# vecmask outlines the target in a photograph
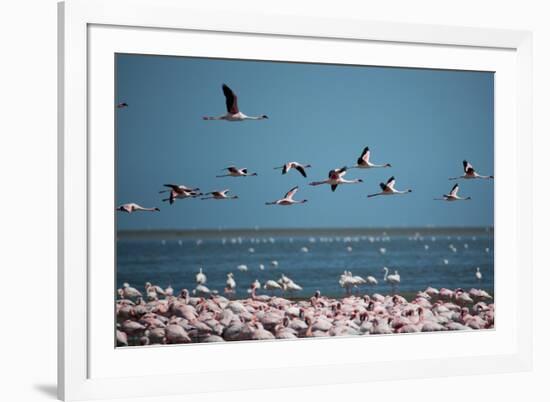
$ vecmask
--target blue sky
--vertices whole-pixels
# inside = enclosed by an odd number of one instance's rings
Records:
[[[493,181],[461,181],[461,195],[474,198],[469,202],[444,203],[432,200],[448,192],[453,184],[448,178],[462,174],[462,159],[468,159],[481,174],[493,174],[494,155],[493,94],[493,73],[418,69],[286,63],[136,55],[116,55],[116,102],[127,102],[130,107],[117,110],[117,178],[116,203],[132,202],[162,208],[160,213],[117,214],[118,229],[191,229],[295,227],[368,227],[485,226],[493,224]],[[371,147],[371,162],[392,164],[393,168],[368,170],[351,169],[345,178],[362,178],[364,182],[358,185],[340,186],[334,194],[328,186],[310,187],[309,181],[325,179],[330,169],[355,163],[364,146]],[[179,200],[171,206],[161,201],[162,183],[179,183],[209,191],[228,188],[241,198],[231,201]],[[249,115],[267,114],[270,120],[238,122],[204,121],[200,117],[226,113],[221,83],[227,83],[239,96],[239,109]],[[404,196],[367,198],[366,194],[379,191],[378,183],[387,179],[395,175],[397,189],[413,188],[413,193]],[[264,202],[278,199],[294,185],[300,186],[296,199],[307,198],[309,203],[290,207],[265,206]],[[294,171],[284,176],[272,168],[293,160],[311,164],[307,180]],[[215,178],[231,163],[258,173],[258,177],[236,178]]]

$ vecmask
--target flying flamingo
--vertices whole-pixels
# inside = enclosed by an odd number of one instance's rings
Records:
[[[234,166],[230,166],[222,170],[228,170],[228,174],[215,176],[219,178],[224,177],[240,177],[253,176],[257,176],[257,173],[248,173],[248,170],[245,168],[238,168]]]
[[[283,198],[272,202],[266,202],[266,205],[282,205],[284,206],[298,204],[302,204],[307,202],[307,200],[302,200],[298,201],[293,199],[294,196],[298,190],[299,186],[295,186],[295,187],[288,191]]]
[[[372,197],[380,195],[387,195],[406,194],[412,192],[412,190],[410,189],[402,191],[394,189],[395,181],[395,180],[394,176],[391,176],[385,184],[380,182],[380,186],[382,190],[382,192],[368,195],[369,198]]]
[[[450,178],[448,179],[450,180],[465,179],[494,179],[494,176],[491,175],[487,176],[481,175],[477,173],[473,167],[468,161],[464,160],[463,163],[464,171],[464,175],[456,177]]]
[[[189,188],[184,185],[170,184],[164,184],[163,186],[170,188],[168,189],[159,191],[159,193],[163,193],[168,192],[170,193],[169,198],[163,199],[162,202],[169,201],[170,204],[173,204],[176,199],[195,198],[203,194],[197,191],[201,190],[198,188]]]
[[[222,86],[223,93],[226,99],[226,105],[227,113],[223,115],[215,117],[203,117],[203,120],[219,120],[234,121],[255,120],[259,120],[268,119],[268,115],[254,116],[248,116],[243,113],[239,111],[237,101],[237,96],[225,83]]]
[[[119,211],[127,213],[138,212],[138,211],[151,212],[160,211],[160,209],[155,207],[153,208],[146,208],[139,205],[135,203],[125,203],[127,204],[123,204],[116,208],[117,211]]]
[[[315,186],[324,184],[328,184],[331,186],[331,190],[334,192],[339,185],[344,184],[351,184],[362,183],[364,180],[360,179],[347,180],[343,178],[347,171],[347,167],[342,167],[342,168],[331,170],[328,175],[328,179],[321,181],[311,182],[310,185]]]
[[[128,107],[128,104],[126,102],[122,102],[122,103],[117,104],[117,108],[119,108],[119,109]]]
[[[370,161],[370,151],[369,146],[365,147],[361,155],[358,159],[357,161],[357,165],[353,166],[353,168],[365,168],[363,169],[372,168],[380,168],[391,167],[391,164],[388,163],[384,164],[375,164],[371,162]]]
[[[229,189],[225,189],[225,190],[209,192],[210,193],[205,193],[205,195],[212,195],[209,197],[204,197],[200,199],[202,200],[212,199],[221,200],[232,199],[236,199],[239,197],[235,195],[231,196],[228,195]]]
[[[456,183],[452,188],[450,193],[448,194],[444,194],[442,197],[444,198],[434,198],[434,200],[450,201],[450,202],[454,201],[467,200],[471,200],[470,196],[466,197],[462,197],[458,196],[459,187]]]
[[[305,169],[313,167],[309,164],[304,165],[294,161],[295,162],[288,162],[282,166],[276,167],[273,169],[282,169],[282,175],[286,174],[289,170],[294,169],[298,171],[303,177],[307,177],[307,176]]]

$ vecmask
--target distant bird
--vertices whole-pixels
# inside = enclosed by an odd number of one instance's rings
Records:
[[[478,267],[477,266],[475,276],[479,283],[480,281],[481,283],[482,277],[482,273],[480,272],[480,268]]]
[[[212,195],[209,197],[202,197],[201,200],[214,199],[218,200],[233,199],[238,199],[238,196],[234,195],[230,197],[227,193],[231,190],[227,189],[226,189],[225,190],[209,192],[210,193],[205,193],[205,195]]]
[[[169,201],[170,205],[174,203],[176,199],[194,198],[203,195],[203,194],[199,192],[200,188],[190,188],[183,185],[171,184],[164,184],[163,186],[170,188],[169,190],[162,190],[158,193],[164,193],[169,192],[170,194],[168,198],[161,200],[164,202]]]
[[[237,268],[239,271],[244,272],[248,271],[248,269],[247,265],[241,264],[242,265],[238,265]]]
[[[119,109],[128,107],[128,104],[126,102],[122,102],[122,103],[117,104],[117,108],[119,108]]]
[[[382,192],[368,195],[369,198],[372,197],[380,195],[387,195],[406,194],[412,192],[412,190],[410,189],[402,191],[394,189],[395,181],[395,177],[393,176],[388,179],[388,180],[385,184],[380,182],[380,186],[382,190]]]
[[[276,267],[274,268],[278,267],[279,264],[277,260],[272,260],[271,262],[271,266]]]
[[[204,284],[207,282],[207,278],[205,274],[203,272],[202,268],[203,267],[199,268],[199,272],[196,275],[196,283],[199,284]]]
[[[459,186],[458,184],[455,184],[452,188],[449,194],[444,194],[442,197],[444,198],[434,198],[434,200],[450,201],[471,200],[470,196],[466,197],[462,197],[458,196]]]
[[[259,120],[268,119],[268,115],[254,116],[248,116],[243,113],[239,111],[237,100],[237,96],[226,84],[222,84],[222,90],[224,95],[226,99],[226,105],[227,113],[223,115],[215,117],[203,117],[203,120],[219,120],[234,121],[255,120]]]
[[[224,288],[225,293],[235,293],[236,285],[236,283],[234,279],[233,280],[233,275],[232,273],[228,273],[227,276],[226,285],[225,290]]]
[[[139,212],[137,211],[151,212],[160,211],[160,209],[155,207],[153,208],[146,208],[139,205],[135,203],[125,203],[127,204],[123,204],[116,208],[117,211],[128,213]]]
[[[370,285],[377,285],[378,283],[378,281],[372,276],[367,276],[366,281],[367,284]]]
[[[275,281],[273,280],[270,280],[266,281],[263,287],[265,289],[270,291],[283,289],[282,288],[281,285]]]
[[[199,283],[193,291],[192,290],[193,295],[204,296],[208,296],[212,294],[214,292],[211,292],[209,288],[204,285],[200,284]]]
[[[230,166],[222,170],[228,170],[228,174],[215,176],[219,178],[224,177],[240,177],[253,176],[257,176],[257,173],[248,173],[248,170],[245,168],[238,168],[234,166]]]
[[[364,148],[362,153],[360,157],[358,158],[357,163],[353,168],[380,168],[391,167],[391,164],[388,163],[384,164],[375,164],[371,162],[370,161],[370,150],[368,146]]]
[[[400,275],[399,275],[397,270],[394,271],[394,274],[389,274],[389,270],[386,266],[382,269],[385,271],[384,280],[386,282],[390,283],[392,287],[392,292],[395,292],[395,287],[399,285],[400,281]]]
[[[295,186],[285,194],[285,196],[281,199],[271,202],[267,202],[264,204],[269,205],[281,205],[285,206],[297,204],[302,204],[307,202],[307,200],[306,199],[302,200],[294,200],[293,198],[296,193],[297,192],[299,187]]]
[[[449,178],[449,180],[466,179],[494,179],[494,176],[490,175],[491,176],[486,176],[478,174],[473,167],[468,161],[464,160],[463,163],[464,171],[464,175],[457,177]]]
[[[342,167],[342,168],[331,170],[328,175],[328,179],[321,181],[311,182],[310,185],[315,186],[324,184],[328,184],[331,186],[331,190],[334,192],[339,185],[344,184],[351,184],[362,183],[364,180],[360,179],[347,180],[343,178],[347,171],[347,167]]]
[[[288,162],[282,166],[276,167],[273,169],[282,169],[282,175],[286,174],[289,170],[294,169],[298,171],[303,177],[307,177],[306,170],[304,169],[313,167],[309,164],[307,164],[303,165],[298,162]]]

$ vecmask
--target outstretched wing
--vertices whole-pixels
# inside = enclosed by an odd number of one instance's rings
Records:
[[[295,168],[303,177],[307,177],[306,171],[305,170],[302,166],[297,164],[295,167]]]
[[[282,174],[286,174],[288,171],[290,167],[290,163],[286,163],[283,167]]]
[[[464,160],[463,162],[464,170],[465,173],[473,173],[475,171],[473,167],[468,161]]]
[[[225,84],[223,84],[222,87],[223,92],[226,99],[226,104],[227,112],[230,113],[235,114],[239,112],[238,107],[236,94]]]
[[[235,165],[234,167],[232,164],[232,166],[228,166],[226,169],[230,172],[233,173],[238,173],[238,170]]]
[[[344,167],[338,169],[334,169],[329,172],[329,178],[332,179],[336,179],[340,177],[344,176],[347,170],[347,167],[344,166]]]
[[[285,194],[284,198],[293,198],[296,193],[297,192],[299,187],[297,186],[295,186]]]
[[[365,147],[361,155],[358,159],[357,164],[360,165],[363,163],[368,163],[370,158],[370,150],[368,146],[366,147]]]
[[[331,184],[331,189],[333,193],[337,188],[339,186],[336,184],[332,185]]]
[[[390,177],[386,183],[386,186],[392,189],[393,189],[395,184],[395,179],[393,175],[392,177]]]
[[[379,185],[381,187],[382,191],[385,191],[388,187],[386,184],[381,182]]]
[[[458,193],[459,189],[459,188],[458,184],[455,184],[452,189],[450,193],[451,196],[456,197]]]

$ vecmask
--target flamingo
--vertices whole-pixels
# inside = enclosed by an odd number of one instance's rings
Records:
[[[235,293],[236,285],[236,283],[234,279],[233,278],[233,273],[228,273],[227,276],[226,284],[226,288],[224,289],[225,293],[229,293],[231,294]]]
[[[285,196],[281,199],[271,202],[267,202],[264,204],[269,205],[280,205],[284,206],[307,203],[306,199],[298,201],[293,199],[294,196],[298,190],[299,186],[295,186],[285,194]]]
[[[170,205],[174,203],[176,199],[194,198],[203,194],[197,191],[201,190],[198,188],[189,188],[183,185],[171,184],[164,184],[164,186],[170,188],[169,190],[162,190],[158,192],[161,193],[170,192],[169,198],[163,199],[163,202],[169,201]]]
[[[129,214],[131,213],[140,211],[149,212],[156,212],[160,211],[160,209],[155,207],[153,208],[146,208],[139,205],[135,203],[128,203],[120,205],[115,209],[118,211],[124,212]]]
[[[399,275],[397,270],[394,271],[394,274],[389,274],[389,269],[385,266],[383,269],[385,273],[384,277],[384,281],[390,283],[392,287],[392,293],[395,293],[395,289],[400,283],[400,275]]]
[[[379,168],[392,167],[392,165],[388,163],[384,164],[375,164],[371,162],[370,161],[370,150],[368,146],[364,148],[362,153],[360,157],[359,157],[357,161],[357,165],[353,166],[353,168],[361,168],[365,169],[370,168]]]
[[[245,168],[238,168],[233,165],[223,169],[228,171],[228,174],[215,176],[219,178],[224,177],[240,177],[253,176],[257,176],[257,173],[248,173],[248,170]]]
[[[274,290],[281,290],[282,288],[280,284],[273,280],[269,280],[267,281],[266,281],[263,287],[265,288],[263,289],[269,290],[272,294]]]
[[[482,277],[482,273],[480,272],[480,268],[478,267],[477,266],[475,276],[479,283],[480,281],[481,283]]]
[[[467,179],[494,179],[494,176],[491,175],[487,176],[481,175],[477,173],[473,167],[468,161],[464,160],[463,163],[464,171],[464,175],[456,177],[450,178],[448,179],[450,180]]]
[[[434,198],[434,200],[439,200],[452,202],[453,201],[458,201],[462,200],[463,201],[467,200],[471,200],[470,196],[466,197],[462,197],[458,196],[459,187],[456,183],[452,188],[449,194],[444,194],[442,197],[444,198]]]
[[[117,104],[117,108],[119,109],[128,107],[129,106],[126,102],[122,102],[122,103]]]
[[[309,168],[313,167],[309,164],[304,165],[294,161],[292,162],[288,162],[283,165],[283,166],[276,167],[273,169],[282,169],[282,175],[286,174],[289,170],[294,169],[298,171],[303,177],[307,177],[306,170],[304,169]]]
[[[243,113],[239,111],[237,100],[237,96],[226,84],[222,84],[222,90],[224,95],[226,99],[226,105],[227,113],[223,115],[215,117],[203,117],[203,120],[219,120],[234,121],[255,120],[259,120],[268,119],[268,115],[254,116],[248,116]]]
[[[406,194],[412,192],[412,191],[413,190],[409,189],[403,191],[397,190],[394,188],[395,182],[395,177],[393,176],[388,179],[388,180],[385,184],[380,182],[380,186],[382,190],[382,192],[372,194],[368,195],[368,199],[369,198],[381,195],[387,195]]]
[[[351,184],[362,183],[364,180],[360,179],[347,180],[343,178],[347,171],[347,167],[342,167],[342,168],[330,170],[328,175],[328,179],[321,181],[311,182],[310,185],[315,186],[325,184],[329,184],[333,193],[337,189],[338,185],[345,184]]]
[[[207,282],[207,278],[203,271],[201,266],[199,269],[199,271],[196,275],[196,283],[199,284],[203,285]]]
[[[202,197],[201,200],[213,199],[217,200],[238,199],[238,196],[234,195],[230,197],[227,193],[231,190],[227,189],[226,189],[225,190],[209,192],[210,193],[205,193],[205,195],[212,195],[209,197]]]

